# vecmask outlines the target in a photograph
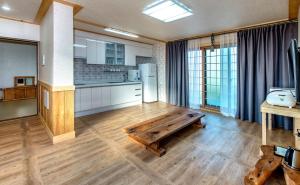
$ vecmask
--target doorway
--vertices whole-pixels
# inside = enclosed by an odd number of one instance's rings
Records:
[[[0,121],[8,120],[18,118],[36,115],[37,113],[37,92],[38,62],[38,56],[37,43],[0,39]]]

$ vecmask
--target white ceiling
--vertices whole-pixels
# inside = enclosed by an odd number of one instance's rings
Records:
[[[168,23],[165,23],[142,14],[143,8],[155,0],[70,0],[83,6],[83,9],[74,17],[76,18],[106,26],[115,28],[158,39],[168,41],[188,37],[226,30],[239,27],[284,19],[288,18],[288,0],[179,0],[193,10],[194,15],[183,19]],[[7,2],[13,10],[9,12],[0,11],[0,16],[6,16],[29,21],[33,21],[42,0],[0,0],[0,5]],[[77,22],[75,22],[75,27],[78,27],[104,33],[102,29]]]
[[[110,27],[116,28],[143,35],[163,40],[171,40],[198,35],[214,32],[250,25],[288,18],[288,0],[180,0],[193,10],[194,15],[186,18],[169,23],[165,23],[142,14],[142,11],[145,6],[153,2],[153,0],[72,0],[85,7],[74,17],[77,18],[89,21]]]
[[[0,8],[0,16],[3,16],[18,19],[26,21],[33,22],[33,21],[42,1],[43,0],[0,0],[0,6],[2,6],[4,4],[9,5],[11,9],[11,11],[5,11]]]

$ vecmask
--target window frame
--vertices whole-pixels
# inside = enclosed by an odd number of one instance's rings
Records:
[[[202,85],[201,83],[202,89],[202,105],[199,107],[202,109],[210,110],[213,111],[220,112],[220,106],[216,106],[208,105],[207,102],[207,98],[206,81],[207,81],[206,77],[207,77],[205,68],[206,62],[207,64],[206,57],[206,50],[211,49],[211,46],[202,46],[204,47],[200,47],[200,49],[202,56]],[[214,47],[215,49],[219,49],[221,48],[220,45],[215,45]]]

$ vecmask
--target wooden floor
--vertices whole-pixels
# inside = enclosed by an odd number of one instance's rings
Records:
[[[165,184],[212,185],[243,185],[243,178],[250,167],[254,165],[258,157],[261,138],[261,130],[259,125],[245,122],[241,122],[215,114],[208,114],[204,120],[207,125],[205,129],[186,128],[183,132],[169,139],[165,142],[167,154],[160,158],[145,150],[128,139],[122,128],[166,113],[176,109],[176,107],[161,103],[154,103],[83,117],[76,119],[76,130],[77,138],[57,145],[51,145],[46,133],[37,117],[33,117],[10,121],[0,122],[0,184],[12,185],[33,184],[56,185],[64,184],[75,185],[100,184],[125,185],[129,184],[140,185]],[[293,139],[291,132],[280,130],[270,132],[270,139],[277,144],[289,145]],[[267,184],[284,184],[282,175],[279,170]]]

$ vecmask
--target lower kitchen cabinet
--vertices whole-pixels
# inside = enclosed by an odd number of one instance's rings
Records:
[[[118,108],[118,106],[123,107],[129,104],[133,103],[137,103],[137,104],[142,102],[142,84],[135,84],[131,85],[110,86],[100,87],[92,87],[82,88],[76,89],[75,94],[75,113],[81,112],[85,112],[91,110],[95,110],[103,108],[106,110],[110,110]]]
[[[80,89],[80,110],[83,111],[88,110],[92,108],[92,96],[91,98],[92,93],[91,88],[82,88],[84,89]]]

